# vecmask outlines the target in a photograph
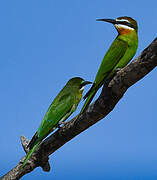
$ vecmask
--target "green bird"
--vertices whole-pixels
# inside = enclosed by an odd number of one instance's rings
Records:
[[[59,93],[53,101],[49,107],[39,127],[39,128],[33,137],[28,145],[29,150],[30,149],[22,165],[22,167],[24,167],[28,160],[41,142],[45,137],[53,131],[69,117],[76,109],[82,97],[85,85],[90,84],[91,84],[91,82],[83,80],[83,79],[79,77],[75,77],[71,79],[70,79],[64,87]]]
[[[136,53],[138,45],[138,37],[137,33],[138,29],[137,22],[133,19],[130,17],[123,16],[125,17],[119,17],[116,19],[97,19],[97,21],[102,21],[112,23],[118,32],[118,35],[111,45],[109,49],[105,55],[97,73],[93,84],[89,91],[88,91],[84,97],[86,100],[81,110],[80,114],[85,111],[95,95],[98,90],[104,83],[104,82],[113,77],[117,70],[126,66]]]

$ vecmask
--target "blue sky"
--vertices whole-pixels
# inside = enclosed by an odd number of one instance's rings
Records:
[[[156,13],[157,2],[152,0],[148,2],[144,1],[126,1],[122,0],[116,1],[112,0],[108,1],[102,0],[97,1],[89,0],[75,1],[69,0],[65,1],[49,0],[45,1],[37,0],[32,1],[8,0],[1,0],[0,5],[0,80],[1,84],[0,103],[1,124],[0,131],[0,145],[1,149],[0,160],[0,176],[3,175],[16,165],[20,159],[25,154],[20,143],[20,135],[24,135],[30,139],[37,129],[46,111],[53,99],[70,78],[76,76],[80,76],[87,80],[93,81],[98,68],[105,53],[116,36],[117,32],[111,24],[96,22],[96,18],[114,18],[125,15],[133,17],[138,21],[139,27],[139,47],[136,56],[156,37],[157,17]],[[138,180],[157,179],[157,144],[156,97],[156,79],[157,73],[154,69],[150,74],[145,77],[127,91],[123,98],[108,116],[69,142],[61,148],[50,157],[50,162],[52,166],[52,170],[48,173],[43,172],[40,167],[22,178],[23,180],[36,179],[49,179],[58,180],[63,179],[67,180],[88,179],[94,180],[96,179],[121,180],[125,179],[132,180]],[[77,112],[74,115],[78,113],[83,103],[81,102]]]

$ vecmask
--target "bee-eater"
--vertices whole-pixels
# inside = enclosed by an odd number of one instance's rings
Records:
[[[105,55],[101,64],[98,71],[93,84],[89,91],[88,91],[84,97],[86,100],[81,110],[80,114],[85,111],[95,95],[99,88],[103,85],[105,81],[111,78],[112,78],[116,71],[117,70],[126,66],[136,53],[138,45],[138,37],[137,33],[138,29],[137,22],[133,19],[130,17],[123,16],[125,17],[119,17],[116,19],[97,19],[97,21],[102,21],[112,23],[118,32],[118,35],[111,45],[109,49]]]
[[[78,77],[73,77],[75,78],[70,79],[64,87],[59,93],[53,101],[49,107],[39,127],[39,128],[33,137],[28,145],[29,151],[22,165],[22,167],[25,166],[25,165],[32,154],[33,153],[44,138],[53,131],[71,115],[76,109],[82,97],[83,92],[84,90],[84,86],[88,84],[90,84],[92,83],[88,81],[84,81],[82,78]]]

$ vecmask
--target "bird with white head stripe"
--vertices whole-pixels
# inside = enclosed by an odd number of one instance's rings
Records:
[[[138,28],[137,23],[133,18],[125,16],[122,17],[119,17],[115,19],[97,19],[97,21],[101,21],[108,22],[114,25],[117,31],[118,31],[118,35],[111,45],[109,49],[105,55],[100,66],[95,78],[93,85],[83,98],[86,99],[86,100],[81,110],[80,114],[85,111],[95,95],[98,90],[104,83],[105,82],[113,76],[117,70],[124,67],[128,64],[135,54],[137,50],[138,44],[138,33],[137,35]]]

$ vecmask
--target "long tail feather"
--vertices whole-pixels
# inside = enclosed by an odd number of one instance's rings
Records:
[[[93,85],[85,95],[83,98],[85,100],[86,98],[86,100],[80,112],[78,118],[84,111],[85,113],[85,109],[86,111],[88,107],[95,95],[98,90],[104,83],[108,84],[112,79],[114,75],[115,72],[111,72],[107,77],[107,73],[106,76],[105,74],[103,80],[98,84],[96,86],[95,82]]]
[[[95,84],[93,84],[91,88],[89,90],[84,96],[83,99],[85,100],[90,94],[93,90],[95,86]]]
[[[24,167],[29,159],[33,153],[37,148],[41,141],[39,139],[34,145],[32,148],[33,149],[29,149],[31,150],[27,153],[27,155],[22,165],[22,169]]]
[[[97,91],[98,90],[94,89],[91,91],[89,89],[90,93],[86,92],[88,93],[88,97],[86,96],[87,99],[86,100],[79,114],[83,113],[84,111],[85,113],[85,109],[86,111],[88,107],[95,95]]]

